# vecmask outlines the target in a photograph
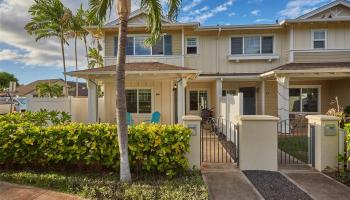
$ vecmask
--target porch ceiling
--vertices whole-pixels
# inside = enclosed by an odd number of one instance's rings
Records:
[[[191,69],[192,68],[182,67],[156,62],[139,62],[135,63],[126,63],[125,68],[126,80],[159,79],[165,79],[184,78],[195,79],[200,72],[199,70]],[[100,68],[95,68],[76,71],[68,72],[66,74],[73,77],[77,77],[87,79],[101,79],[99,80],[107,79],[111,79],[115,78],[116,72],[116,65],[112,66],[108,66]]]

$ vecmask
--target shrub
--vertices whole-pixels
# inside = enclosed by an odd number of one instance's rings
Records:
[[[52,125],[65,124],[71,121],[71,117],[72,116],[67,113],[59,111],[47,111],[46,109],[42,109],[38,112],[29,112],[31,111],[20,113],[11,113],[4,115],[0,115],[0,122],[4,122],[17,124],[25,122],[31,123],[37,126],[45,126]]]
[[[0,120],[0,164],[9,166],[18,165],[49,167],[77,166],[81,166],[89,168],[104,167],[114,169],[119,169],[119,154],[116,129],[116,125],[104,124],[91,124],[71,123],[61,124],[50,126],[39,126],[46,123],[42,120],[38,123],[27,122],[22,119],[18,119],[17,113],[15,116],[8,116],[10,120]],[[188,163],[185,154],[189,149],[190,130],[180,125],[140,124],[129,128],[129,158],[133,169],[140,169],[150,171],[156,171],[172,176],[177,172],[187,168]]]

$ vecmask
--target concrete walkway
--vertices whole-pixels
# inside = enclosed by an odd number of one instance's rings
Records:
[[[0,200],[82,200],[82,198],[75,196],[63,193],[56,192],[32,187],[14,184],[12,184],[5,182],[0,182]]]
[[[208,187],[209,193],[209,199],[212,200],[257,200],[264,199],[260,195],[244,175],[241,171],[232,164],[220,164],[222,165],[214,164],[207,164],[202,168],[202,172],[203,178]]]
[[[314,199],[319,200],[328,200],[333,199],[342,200],[346,200],[350,199],[350,188],[319,172],[308,170],[282,170],[281,172],[289,178],[293,182],[297,185]]]

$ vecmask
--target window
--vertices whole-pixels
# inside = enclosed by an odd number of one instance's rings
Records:
[[[319,112],[319,88],[312,88],[307,87],[303,88],[290,88],[289,91],[289,108],[290,112],[303,112],[308,113]]]
[[[144,43],[147,38],[148,37],[134,37],[135,49],[135,55],[150,55],[151,53],[151,49],[149,47],[145,46],[145,43]]]
[[[236,95],[236,93],[237,95],[236,90],[222,90],[222,96],[224,97],[228,95]]]
[[[155,44],[151,47],[146,46],[144,42],[149,37],[145,36],[129,36],[127,37],[126,48],[126,55],[134,55],[138,56],[153,55],[165,55],[165,47],[166,45],[169,48],[168,52],[166,55],[171,55],[171,51],[170,53],[169,51],[171,48],[171,41],[171,37],[167,36],[167,43],[170,43],[165,45],[165,40],[165,36],[160,38]],[[117,43],[115,43],[116,47]],[[116,52],[115,55],[116,57]]]
[[[187,54],[197,54],[198,52],[198,42],[197,38],[193,37],[190,37],[186,39],[186,50]]]
[[[244,53],[247,54],[260,54],[260,37],[244,37]]]
[[[200,111],[202,109],[207,107],[208,105],[208,95],[207,91],[203,90],[191,90],[193,91],[189,91],[190,105],[190,111]]]
[[[240,55],[245,54],[249,55],[264,54],[273,54],[274,44],[273,45],[274,40],[274,36],[247,36],[243,37],[231,37],[231,55]]]
[[[127,112],[132,113],[136,113],[140,114],[145,113],[151,113],[152,111],[152,93],[151,89],[127,89],[126,91],[127,111]]]
[[[316,30],[312,31],[313,44],[313,48],[316,49],[322,49],[326,48],[326,35],[327,35],[325,30]]]

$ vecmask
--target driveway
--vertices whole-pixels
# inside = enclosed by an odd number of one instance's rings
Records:
[[[328,200],[333,199],[342,200],[346,200],[350,199],[349,195],[350,193],[350,188],[325,175],[322,173],[310,170],[282,170],[281,172],[307,193],[314,199],[321,200]]]

